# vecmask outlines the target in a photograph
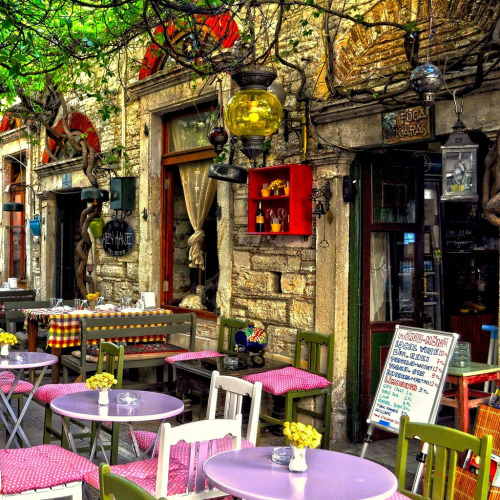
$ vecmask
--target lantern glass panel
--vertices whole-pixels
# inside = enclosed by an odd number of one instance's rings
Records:
[[[477,182],[476,159],[476,148],[464,151],[452,150],[446,151],[443,155],[443,190],[444,194],[443,199],[451,198],[477,200]]]

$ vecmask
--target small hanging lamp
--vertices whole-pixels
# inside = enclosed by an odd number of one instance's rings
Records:
[[[435,94],[439,91],[443,83],[443,78],[441,70],[436,66],[429,62],[425,62],[414,69],[410,77],[410,86],[419,96],[421,103],[424,108],[430,108],[434,103]]]
[[[95,187],[91,187],[82,189],[81,196],[81,200],[90,203],[97,204],[98,201],[103,201],[101,202],[109,201],[109,192],[105,190]]]
[[[3,204],[3,211],[10,212],[23,212],[25,211],[25,207],[24,203],[16,202],[7,202]]]

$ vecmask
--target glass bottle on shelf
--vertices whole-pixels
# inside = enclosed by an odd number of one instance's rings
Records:
[[[264,223],[265,219],[264,216],[264,212],[262,208],[262,202],[258,202],[258,209],[256,213],[255,226],[255,231],[258,232],[264,232]]]

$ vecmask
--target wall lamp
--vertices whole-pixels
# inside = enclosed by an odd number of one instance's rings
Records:
[[[332,193],[330,187],[330,182],[327,180],[323,186],[318,188],[314,188],[311,195],[311,200],[315,202],[315,207],[311,215],[317,216],[319,220],[322,215],[327,214],[330,209],[330,201],[332,197]]]
[[[32,186],[23,182],[18,183],[14,183],[8,184],[3,193],[7,194],[22,191],[29,189],[31,193],[34,201],[35,195],[34,190]],[[10,201],[3,204],[3,211],[10,212],[25,212],[25,207],[24,203]]]

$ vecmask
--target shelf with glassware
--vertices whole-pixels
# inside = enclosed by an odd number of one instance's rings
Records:
[[[247,234],[254,235],[299,235],[308,236],[312,234],[312,168],[308,165],[295,164],[249,169],[248,194],[248,229]],[[259,226],[264,231],[258,231]]]

